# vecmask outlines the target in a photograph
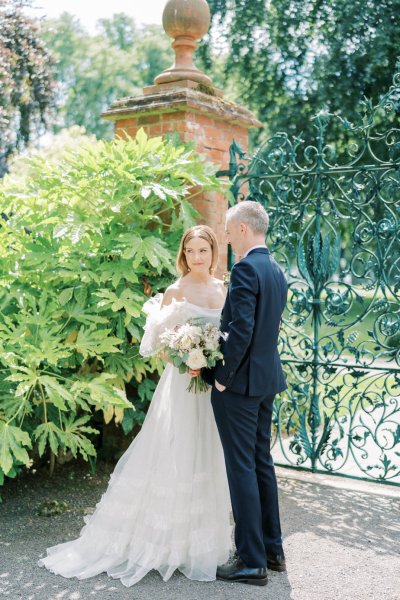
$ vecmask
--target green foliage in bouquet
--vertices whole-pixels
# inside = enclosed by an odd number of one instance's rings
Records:
[[[138,422],[143,421],[143,403],[151,398],[155,383],[146,377],[161,367],[160,359],[144,359],[137,353],[145,317],[140,310],[148,295],[165,287],[175,275],[174,260],[182,230],[193,224],[196,213],[189,201],[200,187],[211,190],[216,184],[207,167],[191,149],[172,140],[150,139],[140,130],[135,140],[89,143],[54,162],[39,155],[30,159],[29,178],[23,182],[5,178],[0,190],[0,482],[7,476],[15,476],[23,465],[29,466],[35,458],[49,451],[52,458],[65,451],[89,459],[97,454],[92,438],[97,432],[90,423],[94,409],[103,411],[105,421],[123,422],[124,432],[131,430],[135,423],[135,402],[138,406]]]

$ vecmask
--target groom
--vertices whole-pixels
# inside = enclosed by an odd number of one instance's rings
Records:
[[[243,201],[228,210],[226,217],[226,230],[227,238],[235,254],[242,257],[232,268],[229,289],[223,311],[220,329],[228,334],[226,341],[222,342],[223,359],[213,371],[203,370],[202,375],[213,387],[211,396],[213,409],[224,452],[235,525],[236,556],[234,562],[218,567],[216,579],[260,585],[267,585],[267,568],[277,571],[286,571],[280,524],[277,485],[273,461],[270,452],[271,426],[274,396],[286,388],[277,347],[280,324],[287,297],[287,284],[281,269],[270,254],[265,244],[269,221],[268,214],[258,202]]]

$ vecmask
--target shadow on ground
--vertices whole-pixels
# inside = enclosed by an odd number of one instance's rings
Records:
[[[218,582],[203,583],[190,581],[177,572],[166,584],[157,573],[153,572],[132,588],[124,588],[118,580],[112,580],[104,574],[85,581],[61,578],[37,566],[37,560],[44,555],[46,547],[75,538],[83,525],[83,515],[93,510],[106,486],[112,466],[102,464],[95,476],[89,475],[83,467],[68,465],[50,481],[44,473],[30,474],[16,481],[10,481],[4,492],[4,500],[0,507],[0,595],[13,600],[156,600],[258,600],[362,600],[376,597],[367,593],[372,590],[365,582],[370,569],[385,556],[386,571],[382,571],[385,581],[378,600],[394,600],[398,597],[392,587],[392,579],[400,570],[399,550],[400,544],[400,508],[398,499],[335,488],[283,478],[279,481],[282,517],[289,568],[287,574],[269,573],[269,583],[267,588]],[[62,500],[68,503],[70,510],[63,514],[51,517],[37,516],[37,509],[43,501],[53,499]],[[352,577],[351,581],[347,579],[348,571]]]
[[[398,557],[400,550],[400,488],[398,498],[388,497],[348,490],[339,489],[313,483],[302,482],[290,479],[280,479],[280,492],[285,508],[284,519],[292,515],[297,515],[297,519],[289,518],[290,526],[290,533],[311,531],[325,539],[329,538],[340,544],[356,549],[372,548],[376,551]]]

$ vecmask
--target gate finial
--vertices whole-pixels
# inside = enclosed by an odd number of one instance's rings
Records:
[[[169,0],[166,4],[163,13],[163,27],[167,34],[174,39],[172,46],[175,52],[175,60],[174,65],[164,71],[154,79],[154,84],[170,83],[183,80],[189,80],[212,87],[212,80],[193,64],[193,53],[197,46],[196,41],[206,34],[210,25],[210,10],[206,0]]]

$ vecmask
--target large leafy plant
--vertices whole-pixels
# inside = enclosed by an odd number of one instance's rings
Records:
[[[14,477],[21,465],[29,465],[36,456],[49,452],[52,459],[65,450],[87,459],[97,454],[92,440],[96,432],[91,421],[94,410],[101,410],[107,423],[113,418],[129,431],[135,422],[135,407],[139,407],[137,421],[143,418],[142,407],[151,397],[155,385],[150,375],[162,365],[155,359],[145,360],[137,353],[144,320],[141,308],[148,295],[164,287],[174,276],[174,259],[182,230],[193,223],[196,213],[190,202],[192,194],[216,184],[204,164],[191,148],[159,138],[149,139],[141,130],[135,139],[89,143],[55,163],[39,155],[30,160],[28,179],[24,181],[7,178],[0,187],[0,461],[0,480],[6,475]]]

